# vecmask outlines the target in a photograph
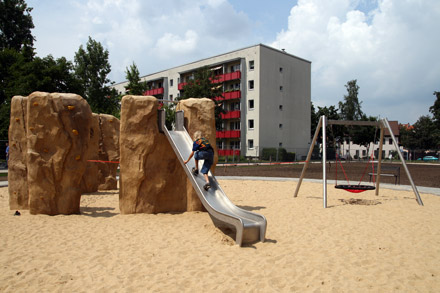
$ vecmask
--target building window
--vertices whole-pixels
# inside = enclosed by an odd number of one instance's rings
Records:
[[[280,123],[279,125],[279,129],[282,129],[283,128],[283,124]]]
[[[173,98],[173,95],[171,94],[170,93],[169,98],[172,102]]]
[[[248,121],[248,125],[249,129],[254,129],[254,120],[253,119],[249,119]]]
[[[283,68],[281,66],[279,69],[280,74],[281,73],[283,72]]]
[[[250,110],[254,109],[254,100],[249,100],[249,108]]]
[[[240,71],[240,64],[235,64],[237,65],[232,65],[230,68],[232,73],[233,72]]]
[[[249,89],[252,90],[254,89],[254,80],[249,80]]]
[[[248,148],[250,149],[254,149],[254,143],[253,139],[249,139],[248,142]]]
[[[279,105],[279,110],[283,111],[281,110],[283,110],[283,105]]]
[[[280,91],[283,91],[283,86],[280,86]]]
[[[250,60],[249,63],[249,70],[254,70],[254,60]]]
[[[230,125],[230,130],[240,130],[240,121],[235,121],[237,122],[231,122]]]
[[[173,87],[173,79],[170,79],[170,87]]]
[[[240,145],[240,141],[231,141],[230,143],[230,147],[233,149],[240,149],[241,147]]]
[[[392,138],[390,138],[389,141],[389,145],[392,145],[393,143]]]
[[[281,142],[279,142],[279,147],[282,147],[283,145],[283,143]]]

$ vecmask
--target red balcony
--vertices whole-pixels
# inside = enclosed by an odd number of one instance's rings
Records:
[[[233,91],[231,92],[224,92],[223,95],[224,96],[216,97],[216,100],[225,100],[240,99],[241,97],[241,91]]]
[[[189,83],[182,82],[184,83],[179,83],[178,86],[178,90],[183,90],[184,86],[188,84]]]
[[[234,72],[228,73],[216,76],[216,79],[211,82],[213,83],[220,83],[232,80],[240,79],[241,77],[241,71],[236,71]],[[187,82],[183,82],[178,84],[178,90],[183,90],[184,86],[188,84]]]
[[[232,80],[240,79],[241,77],[241,71],[236,71],[234,72],[228,73],[216,76],[216,79],[211,82],[215,83],[220,83]]]
[[[230,111],[224,114],[222,113],[221,115],[222,119],[233,119],[240,118],[241,116],[241,111],[237,110],[235,111]]]
[[[241,131],[239,130],[230,130],[228,131],[216,131],[216,138],[240,138],[241,136]]]
[[[149,96],[160,95],[164,93],[164,88],[158,88],[156,89],[148,90],[144,92],[145,97],[146,96]]]
[[[240,150],[226,149],[219,149],[218,151],[218,155],[221,156],[240,156]]]

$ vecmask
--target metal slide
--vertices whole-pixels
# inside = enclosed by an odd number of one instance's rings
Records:
[[[214,219],[212,220],[221,226],[233,228],[236,232],[236,244],[241,245],[248,243],[252,243],[260,241],[264,242],[266,230],[267,222],[264,216],[239,208],[232,203],[221,188],[214,176],[209,172],[209,178],[211,187],[208,191],[204,190],[205,181],[201,172],[198,176],[194,176],[191,171],[195,164],[194,158],[185,165],[183,162],[188,158],[192,150],[192,146],[193,142],[188,133],[183,126],[183,115],[181,119],[177,119],[176,128],[174,131],[170,131],[162,124],[161,129],[165,134],[169,141],[201,201],[203,205]],[[203,164],[203,160],[199,160],[199,171]]]

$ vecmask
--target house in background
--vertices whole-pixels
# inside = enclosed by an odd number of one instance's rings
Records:
[[[380,131],[378,128],[376,136],[377,143],[371,142],[368,149],[369,154],[367,151],[367,147],[355,144],[351,142],[345,141],[340,145],[339,156],[343,158],[362,159],[367,159],[371,156],[371,152],[374,151],[374,158],[377,159],[378,157],[379,147]],[[389,158],[389,155],[394,156],[396,149],[393,143],[389,130],[385,128],[384,134],[382,154],[382,158],[385,159]],[[389,121],[390,126],[398,144],[399,144],[400,133],[398,121]],[[404,150],[399,147],[400,151]]]
[[[217,131],[217,143],[219,156],[237,156],[256,157],[261,155],[263,148],[283,148],[290,152],[295,152],[298,158],[306,155],[309,147],[311,122],[311,62],[283,51],[261,44],[253,46],[211,57],[141,77],[141,81],[146,81],[150,88],[144,94],[154,96],[159,99],[176,100],[182,95],[184,87],[194,76],[195,72],[200,68],[207,67],[214,71],[217,78],[216,84],[222,87],[223,95],[217,99],[223,101],[222,105],[225,111],[222,128]],[[113,85],[119,92],[124,93],[127,81]]]

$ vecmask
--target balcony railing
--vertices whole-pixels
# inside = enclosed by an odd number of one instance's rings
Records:
[[[144,94],[144,95],[149,96],[160,95],[164,93],[164,89],[163,87],[161,88],[153,89],[145,91]]]
[[[241,97],[241,92],[239,89],[238,91],[226,92],[223,93],[223,96],[217,97],[216,96],[216,100],[223,100],[240,99]]]
[[[211,82],[215,83],[219,83],[228,81],[233,80],[240,79],[241,77],[241,71],[236,71],[234,72],[228,73],[216,76],[216,79]]]
[[[224,114],[222,113],[221,115],[222,119],[233,119],[240,118],[241,116],[241,111],[237,110],[233,111],[230,111]]]
[[[221,156],[240,156],[240,150],[226,149],[218,149],[218,155]]]
[[[179,83],[178,86],[178,90],[182,90],[184,86],[188,84],[187,82],[182,82],[184,83]]]
[[[241,136],[241,131],[239,130],[230,130],[228,131],[216,131],[216,138],[240,138]]]
[[[228,73],[216,76],[216,78],[211,82],[214,83],[220,83],[232,80],[241,79],[241,71],[237,71],[229,73]],[[178,90],[182,90],[184,86],[188,84],[187,82],[183,82],[178,84]]]

